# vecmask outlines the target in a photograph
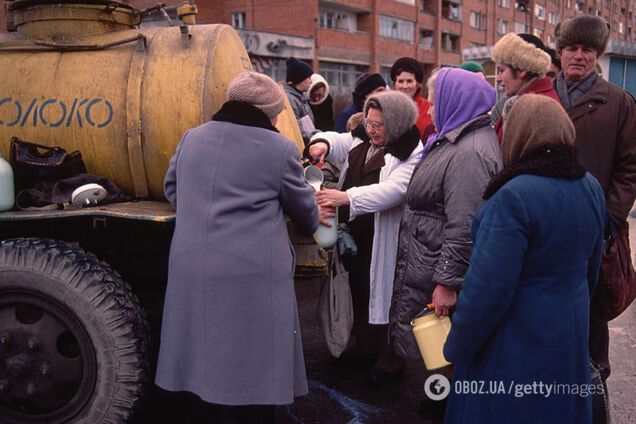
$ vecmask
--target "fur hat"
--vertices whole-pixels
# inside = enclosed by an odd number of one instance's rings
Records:
[[[526,41],[518,35],[514,33],[508,33],[499,40],[492,49],[491,55],[493,60],[497,63],[504,64],[520,70],[524,70],[534,74],[544,74],[550,69],[551,59],[548,53],[531,41]]]
[[[379,87],[386,87],[386,82],[380,73],[371,73],[365,72],[359,76],[355,82],[353,94],[354,103],[355,103],[359,110],[362,110],[366,96]]]
[[[311,75],[311,84],[306,94],[309,103],[313,105],[318,105],[323,103],[329,95],[329,85],[325,79],[320,75],[315,73]],[[320,99],[316,101],[312,101],[310,96],[313,90],[321,83],[325,88],[324,95]]]
[[[293,84],[297,84],[303,81],[308,78],[314,73],[312,68],[308,64],[293,57],[289,57],[286,62],[287,67],[286,72],[286,81]]]
[[[231,82],[227,91],[227,100],[244,102],[252,105],[261,110],[271,119],[280,114],[285,109],[285,95],[279,85],[269,77],[263,74],[251,71],[246,71],[237,75]]]
[[[595,49],[599,56],[604,53],[610,34],[610,25],[606,22],[604,18],[596,16],[579,15],[560,22],[555,29],[555,34],[557,41],[557,51],[559,52],[565,47],[569,45],[581,44]]]
[[[380,106],[384,120],[384,126],[387,137],[387,144],[394,142],[404,133],[414,125],[418,117],[418,110],[415,102],[407,95],[399,91],[386,91],[375,94],[369,97],[366,101],[364,107],[364,117],[368,116],[369,102],[374,99]]]
[[[395,82],[397,77],[400,73],[405,72],[413,73],[417,82],[422,84],[424,76],[423,69],[421,65],[416,59],[409,57],[402,57],[395,61],[391,68],[390,73],[391,79]]]
[[[485,75],[485,71],[482,65],[477,62],[473,61],[467,61],[458,66],[460,67],[459,68],[472,72],[480,72]]]

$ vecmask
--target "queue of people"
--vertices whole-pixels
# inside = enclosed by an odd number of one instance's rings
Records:
[[[410,322],[425,307],[433,302],[435,315],[452,317],[452,328],[443,350],[456,380],[590,385],[590,364],[605,380],[610,374],[607,321],[590,310],[598,284],[601,255],[627,227],[626,217],[636,198],[636,102],[627,92],[606,82],[596,72],[597,61],[607,45],[610,30],[603,18],[579,15],[557,25],[556,35],[561,71],[551,80],[553,59],[537,38],[527,34],[507,34],[492,49],[499,82],[508,97],[493,123],[496,94],[478,63],[436,69],[424,84],[423,69],[414,58],[400,58],[390,70],[395,90],[388,90],[380,74],[364,74],[357,80],[351,109],[335,121],[335,131],[314,126],[317,109],[329,96],[328,84],[305,63],[290,58],[284,90],[268,77],[250,71],[238,75],[227,90],[227,101],[209,122],[187,132],[178,146],[165,179],[165,194],[178,213],[172,246],[156,383],[165,389],[190,391],[211,405],[217,422],[273,422],[273,405],[289,404],[308,391],[293,284],[293,260],[284,215],[289,216],[307,235],[335,214],[357,245],[357,255],[342,258],[348,270],[354,314],[353,341],[341,359],[370,363],[369,382],[384,385],[403,376],[405,359],[420,356]],[[553,423],[593,423],[592,397],[566,395],[517,397],[502,393],[487,395],[450,392],[444,423],[537,423],[548,415]],[[275,128],[277,117],[283,110],[285,91],[291,102],[306,143],[304,154],[319,165],[330,160],[340,168],[337,185],[314,193],[302,178],[299,152]]]

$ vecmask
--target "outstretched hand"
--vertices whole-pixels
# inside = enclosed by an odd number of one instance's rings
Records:
[[[341,191],[333,189],[324,188],[315,194],[319,206],[324,207],[330,208],[334,209],[336,207],[350,204],[349,203],[349,198],[346,192]]]

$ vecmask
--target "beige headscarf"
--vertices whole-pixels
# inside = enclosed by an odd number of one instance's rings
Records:
[[[512,108],[504,126],[503,135],[502,151],[504,166],[509,167],[541,147],[564,145],[574,145],[575,137],[575,129],[569,117],[561,105],[551,98],[542,95],[532,94],[526,94],[519,97]]]

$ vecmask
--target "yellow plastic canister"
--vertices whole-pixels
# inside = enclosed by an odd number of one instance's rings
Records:
[[[443,351],[443,347],[451,328],[451,321],[447,316],[438,317],[431,311],[411,321],[412,329],[427,370],[432,371],[451,365],[444,356]]]
[[[0,151],[7,158],[11,136],[51,146],[60,146],[69,151],[80,150],[89,172],[108,177],[124,189],[140,198],[163,200],[163,177],[178,142],[186,130],[209,120],[224,102],[228,85],[238,72],[252,69],[250,59],[237,33],[228,25],[203,25],[137,28],[138,15],[135,10],[115,2],[55,5],[23,2],[24,7],[12,12],[18,33],[0,34]],[[278,129],[301,148],[302,140],[290,106],[279,118]]]

